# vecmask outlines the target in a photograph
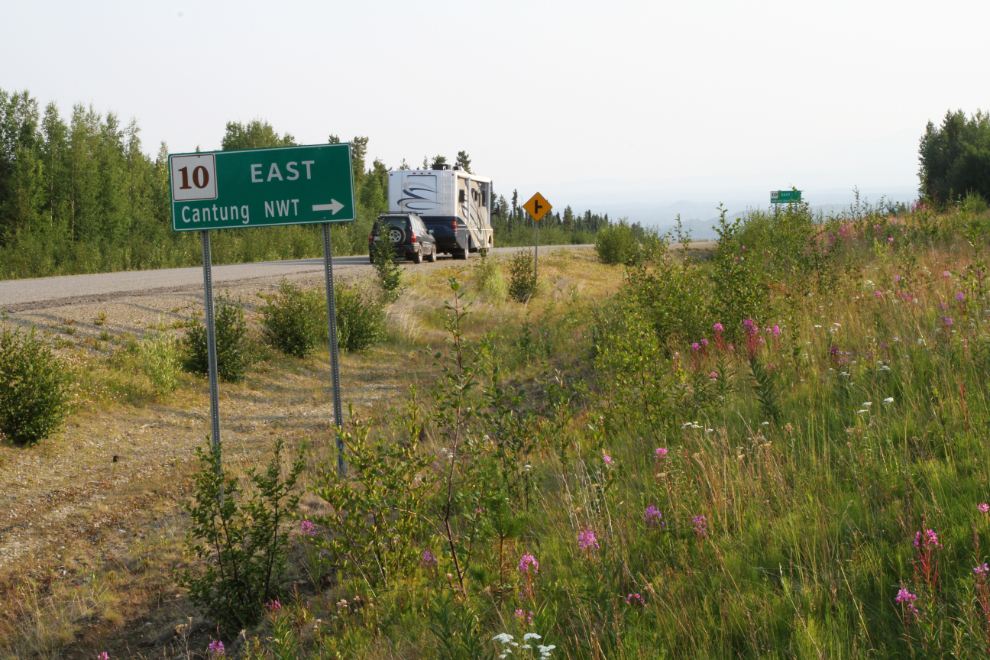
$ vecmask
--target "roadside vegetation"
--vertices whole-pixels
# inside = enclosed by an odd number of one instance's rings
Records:
[[[331,433],[311,436],[298,481],[300,501],[276,523],[266,507],[230,493],[231,516],[242,516],[238,533],[276,554],[240,554],[250,564],[286,567],[262,588],[246,582],[236,610],[224,610],[205,577],[235,556],[196,551],[155,570],[174,583],[181,568],[211,624],[201,628],[192,646],[225,645],[228,657],[496,658],[505,657],[983,657],[990,645],[990,513],[989,394],[990,336],[985,273],[990,216],[962,205],[939,215],[924,206],[897,216],[864,203],[837,217],[819,217],[800,205],[717,224],[718,244],[712,253],[661,250],[672,237],[653,236],[643,258],[607,266],[608,254],[545,255],[535,296],[522,303],[509,294],[513,264],[487,257],[464,269],[440,269],[415,275],[396,301],[381,309],[386,320],[374,358],[424,368],[432,376],[403,381],[410,393],[348,415],[344,428],[348,473],[338,476]],[[207,542],[217,472],[204,453],[199,486],[190,491],[201,508],[191,547]],[[254,477],[255,493],[278,492],[291,503],[294,467],[281,458],[282,473]],[[274,354],[252,369],[288,369]],[[303,359],[323,365],[323,348]]]
[[[309,480],[310,501],[301,510],[298,542],[314,595],[295,594],[270,607],[259,633],[242,647],[250,658],[280,657],[289,647],[301,657],[441,657],[445,658],[524,657],[983,657],[990,646],[988,456],[984,438],[990,419],[985,375],[990,364],[985,274],[990,218],[957,207],[939,216],[923,208],[896,218],[865,204],[838,218],[821,218],[799,205],[718,225],[719,244],[708,260],[664,253],[625,269],[623,285],[605,301],[560,300],[510,328],[473,319],[470,280],[448,279],[447,348],[436,354],[437,382],[383,419],[354,419],[346,427],[351,472],[341,479],[330,461]]]

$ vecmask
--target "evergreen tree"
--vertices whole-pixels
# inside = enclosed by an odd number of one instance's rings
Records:
[[[473,173],[470,168],[471,164],[471,160],[466,151],[458,151],[455,164],[463,170],[469,173]]]
[[[362,184],[365,171],[365,161],[369,139],[368,137],[361,137],[355,136],[351,142],[351,154],[355,189],[359,190]]]
[[[565,207],[563,215],[562,224],[565,229],[570,229],[574,228],[574,214],[572,209],[569,205]]]
[[[990,201],[990,129],[990,113],[978,112],[968,118],[962,110],[954,112],[947,112],[940,127],[929,122],[919,144],[920,180],[920,195],[939,206],[955,200],[970,192],[981,195],[985,200]]]
[[[446,157],[440,155],[434,156],[433,162],[430,169],[438,169],[439,166],[447,163]]]

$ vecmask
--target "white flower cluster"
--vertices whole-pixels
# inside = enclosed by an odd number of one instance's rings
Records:
[[[513,653],[513,647],[518,648],[532,650],[532,646],[526,642],[533,640],[538,640],[542,637],[535,633],[526,633],[523,637],[524,644],[520,647],[518,643],[514,641],[513,636],[507,633],[502,633],[493,637],[493,640],[502,644],[504,648],[498,658],[504,659]],[[551,651],[556,648],[555,645],[547,645],[537,644],[536,649],[539,654],[539,660],[548,660],[551,656]]]

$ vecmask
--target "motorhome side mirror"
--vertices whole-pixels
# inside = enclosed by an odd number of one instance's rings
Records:
[[[435,234],[434,233],[434,230],[430,229],[429,231],[428,229],[428,234],[431,235]]]

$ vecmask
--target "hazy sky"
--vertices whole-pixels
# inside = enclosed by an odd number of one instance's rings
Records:
[[[0,0],[0,89],[29,91],[43,103],[54,100],[67,115],[75,102],[139,120],[146,152],[154,153],[163,140],[172,152],[218,148],[227,121],[263,118],[302,143],[324,142],[329,134],[370,136],[369,153],[391,166],[467,149],[478,172],[495,178],[497,192],[548,190],[590,198],[628,195],[664,199],[790,187],[848,189],[916,186],[917,141],[928,120],[939,121],[948,108],[973,111],[990,107],[986,68],[990,2],[692,2],[548,1],[252,2],[58,2]]]

